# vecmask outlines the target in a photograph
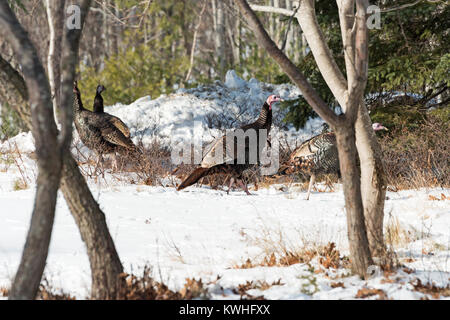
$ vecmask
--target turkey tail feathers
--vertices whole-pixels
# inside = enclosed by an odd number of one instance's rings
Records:
[[[206,168],[200,167],[195,170],[178,186],[177,191],[179,191],[194,184],[200,180],[200,179],[208,174],[210,170],[210,168]]]

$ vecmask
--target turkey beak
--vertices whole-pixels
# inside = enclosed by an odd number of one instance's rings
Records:
[[[389,129],[383,126],[382,125],[382,130],[387,131],[389,131]]]

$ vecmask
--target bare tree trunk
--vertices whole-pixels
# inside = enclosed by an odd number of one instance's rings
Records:
[[[68,152],[63,155],[64,166],[62,172],[61,185],[61,189],[70,210],[79,228],[82,239],[86,246],[91,268],[92,285],[91,296],[94,299],[102,299],[113,298],[116,294],[119,283],[115,282],[123,271],[123,268],[111,237],[109,233],[104,214],[93,197],[71,154]],[[3,96],[4,91],[16,93],[11,98],[11,105],[19,114],[21,118],[28,126],[31,130],[31,121],[27,98],[28,95],[25,83],[19,73],[15,70],[0,56],[0,91]],[[11,86],[4,86],[11,84]]]
[[[347,220],[347,224],[350,253],[352,261],[352,268],[354,272],[360,275],[365,275],[369,266],[373,264],[369,248],[365,225],[363,205],[361,196],[361,192],[359,174],[355,161],[357,153],[355,142],[355,137],[354,126],[344,126],[336,127],[336,138],[338,149],[340,165],[340,169],[342,174]]]
[[[291,58],[292,58],[293,54],[293,46],[294,36],[293,31],[294,33],[294,25],[293,27],[292,23],[288,23],[288,28],[286,38],[286,44],[285,51],[287,56]],[[291,0],[286,0],[286,9],[293,11],[292,10],[292,4]]]
[[[371,125],[371,121],[364,102],[361,102],[355,127],[356,129],[356,144],[361,165],[361,191],[364,208],[364,212],[368,238],[372,256],[381,259],[386,258],[386,253],[383,232],[384,206],[386,195],[386,188],[387,184],[384,165],[382,159],[381,149]],[[378,262],[385,264],[386,261],[379,260]]]
[[[92,281],[91,294],[91,299],[115,299],[120,283],[120,279],[119,275],[123,272],[123,268],[107,226],[104,214],[93,197],[71,154],[66,154],[64,157],[64,163],[61,187],[69,208],[79,228],[82,239],[86,246],[91,268],[91,277]]]
[[[367,50],[367,46],[367,29],[364,21],[357,19],[357,41],[353,46],[356,53],[355,66],[355,72],[360,80],[354,83],[347,94],[345,116],[338,116],[331,111],[311,86],[300,71],[272,41],[255,14],[245,0],[235,0],[244,16],[257,37],[258,43],[265,49],[287,74],[290,78],[301,90],[306,100],[321,117],[335,129],[344,188],[347,215],[350,250],[352,265],[352,269],[362,277],[366,276],[368,266],[372,263],[367,236],[361,194],[360,182],[356,165],[355,125],[359,104],[362,98],[367,78]],[[321,71],[323,77],[327,79],[328,75]]]
[[[60,72],[62,35],[63,29],[65,0],[45,0],[46,9],[50,34],[48,58],[47,65],[49,84],[50,84],[55,120],[58,125],[59,122],[57,112],[57,108],[60,104],[60,88],[61,76]]]
[[[217,1],[217,0],[213,0],[213,5],[215,20],[215,33],[214,40],[218,66],[219,70],[217,71],[222,79],[225,74],[226,61],[225,50],[225,15],[222,0]]]
[[[365,106],[361,104],[355,126],[356,132],[356,141],[358,152],[361,162],[361,187],[363,191],[363,202],[371,250],[373,254],[380,257],[385,251],[383,236],[383,225],[386,182],[380,148],[372,129],[369,115]],[[351,87],[336,64],[320,29],[315,15],[314,4],[313,0],[302,0],[300,3],[301,7],[297,14],[297,19],[302,29],[302,41],[304,54],[306,54],[306,41],[307,41],[322,74],[328,75],[324,79],[345,112],[348,96],[348,88]],[[344,48],[348,49],[347,43],[352,39],[351,31],[353,27],[354,15],[354,1],[346,1],[338,0],[340,15],[341,29]],[[253,5],[254,10],[281,14],[289,16],[294,13],[289,10]],[[355,53],[346,54],[346,63],[347,73],[352,70],[353,66],[350,59]],[[295,4],[300,5],[296,0]]]
[[[363,100],[361,100],[355,127],[357,135],[356,143],[361,165],[361,190],[363,197],[364,210],[366,225],[370,247],[373,256],[382,257],[385,252],[383,233],[384,206],[386,185],[385,173],[382,161],[381,150],[371,126],[371,121]],[[358,75],[353,72],[358,54],[355,50],[355,47],[351,45],[354,41],[359,41],[356,30],[354,28],[355,17],[354,12],[355,1],[347,1],[339,0],[337,2],[339,10],[341,29],[344,49],[347,74],[348,88],[351,88],[355,83],[359,81]],[[357,6],[364,5],[364,13],[369,3],[365,1],[357,1]],[[365,15],[359,19],[366,20]]]
[[[190,54],[190,66],[185,79],[186,83],[189,80],[193,69],[194,63],[195,54],[197,42],[197,38],[198,32],[202,22],[202,18],[206,8],[207,3],[206,0],[204,0],[204,4],[203,5],[199,16],[197,25],[195,26],[193,38],[191,51]]]
[[[30,130],[32,126],[31,121],[31,114],[30,109],[28,103],[28,94],[26,85],[24,80],[20,74],[0,55],[0,94],[19,115],[26,127]]]
[[[103,213],[94,199],[70,152],[68,150],[62,154],[64,163],[62,175],[61,188],[69,207],[80,230],[82,238],[86,245],[91,266],[92,280],[92,299],[98,299],[115,298],[120,284],[120,275],[123,269],[112,239],[109,233]],[[11,65],[0,57],[0,88],[2,95],[5,89],[15,93],[12,105],[26,124],[30,127],[30,115],[28,111],[28,91],[25,82],[19,73],[11,67]],[[75,56],[81,30],[67,36],[63,54],[63,63],[68,69],[73,70],[75,65],[73,58]],[[67,106],[68,101],[71,102],[72,91],[73,73],[71,77],[67,69],[63,69],[62,103]],[[66,146],[72,129],[66,128],[66,124],[72,121],[71,107],[65,109],[70,112],[61,111],[63,129],[60,142],[61,146]],[[34,284],[28,281],[21,281],[28,291],[39,286],[40,277]],[[17,294],[13,290],[9,298],[21,298],[32,299],[35,294],[31,293],[26,296]],[[85,0],[82,5],[82,12],[87,12],[90,1]],[[52,224],[49,220],[45,225],[51,228]],[[33,266],[38,266],[34,260]],[[32,243],[40,243],[33,240]]]
[[[35,142],[38,168],[37,187],[31,222],[20,264],[13,282],[9,299],[33,299],[37,292],[45,265],[52,231],[57,194],[61,174],[62,160],[57,138],[57,129],[54,121],[50,90],[43,66],[40,62],[35,48],[29,39],[27,34],[15,17],[7,2],[3,0],[0,4],[0,33],[10,44],[16,54],[21,65],[26,83],[29,89],[29,101],[32,106],[32,131]]]

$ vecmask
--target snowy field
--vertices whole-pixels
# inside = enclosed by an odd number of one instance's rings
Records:
[[[284,249],[293,252],[318,248],[333,241],[343,257],[348,255],[348,247],[343,195],[339,184],[332,193],[319,183],[309,201],[304,200],[305,192],[297,186],[274,185],[254,191],[251,197],[236,189],[228,195],[224,192],[203,187],[192,187],[179,192],[170,187],[154,187],[142,185],[127,185],[114,179],[108,172],[104,179],[88,180],[91,190],[105,212],[108,225],[126,272],[138,274],[145,265],[152,267],[154,278],[167,284],[171,290],[180,290],[183,286],[186,278],[202,278],[212,299],[239,299],[240,295],[232,290],[251,281],[261,285],[247,291],[251,296],[263,296],[267,299],[354,299],[358,297],[370,299],[386,298],[393,299],[450,298],[442,295],[434,296],[422,288],[428,285],[442,288],[450,285],[450,189],[411,190],[388,192],[385,210],[385,226],[393,235],[391,240],[399,263],[404,265],[393,273],[376,272],[370,280],[362,281],[343,266],[326,268],[318,256],[306,263],[298,263],[288,266],[265,266],[262,262],[273,254],[279,259]],[[180,138],[191,120],[197,118],[203,121],[205,114],[217,110],[233,116],[235,107],[231,102],[251,95],[258,98],[249,102],[254,106],[254,110],[243,116],[243,121],[253,119],[267,95],[275,91],[287,98],[300,94],[289,85],[273,86],[251,80],[247,82],[230,73],[225,84],[180,91],[176,94],[152,100],[148,97],[140,99],[129,106],[115,106],[106,110],[120,116],[132,129],[132,134],[149,140],[156,135],[162,139]],[[0,145],[0,287],[9,287],[19,262],[29,224],[34,196],[36,169],[34,163],[28,156],[34,149],[31,134],[22,134]],[[45,275],[53,287],[83,299],[89,295],[90,271],[86,250],[63,197],[59,193],[55,221]],[[308,122],[306,129],[299,132],[289,129],[293,139],[303,140],[320,130],[321,121],[317,119]],[[144,129],[153,125],[158,118],[160,129],[157,133]],[[16,144],[23,156],[12,158],[8,152],[15,150]],[[204,136],[211,133],[205,122]],[[25,189],[21,188],[24,179],[28,185]]]

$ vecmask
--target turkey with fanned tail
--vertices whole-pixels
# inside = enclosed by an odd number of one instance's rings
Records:
[[[228,194],[235,181],[250,196],[246,183],[244,183],[242,175],[244,171],[259,163],[260,158],[260,154],[266,144],[267,139],[272,123],[272,105],[277,102],[282,100],[278,95],[270,95],[263,105],[258,118],[255,122],[244,126],[232,132],[234,134],[225,135],[215,140],[205,152],[199,168],[195,169],[178,187],[177,190],[181,190],[198,182],[202,178],[214,174],[223,174],[231,176],[227,193]],[[252,142],[251,135],[252,131],[255,132],[254,138]],[[244,139],[240,139],[236,136],[243,134]],[[265,138],[261,135],[265,133]],[[265,129],[265,132],[260,129]]]

